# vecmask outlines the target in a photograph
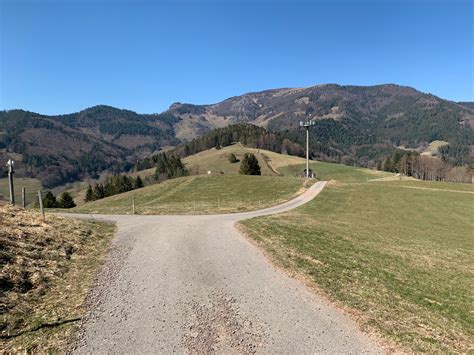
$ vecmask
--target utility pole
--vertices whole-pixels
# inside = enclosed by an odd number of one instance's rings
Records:
[[[314,121],[309,121],[300,121],[300,127],[302,127],[306,128],[306,174],[306,178],[309,178],[309,131],[310,127],[314,126],[317,123]]]
[[[10,204],[14,205],[15,204],[14,187],[13,183],[14,165],[14,161],[10,159],[9,159],[6,165],[8,169],[9,190],[10,196]]]

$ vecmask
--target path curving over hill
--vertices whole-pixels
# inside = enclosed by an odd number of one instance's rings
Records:
[[[317,196],[325,186],[325,182],[318,182],[298,197],[281,205],[262,210],[235,214],[183,216],[115,216],[96,215],[92,217],[117,222],[118,232],[107,262],[89,299],[90,313],[83,322],[81,339],[74,345],[74,352],[143,353],[213,353],[380,353],[381,349],[357,329],[356,324],[312,293],[300,282],[275,269],[259,250],[235,229],[234,224],[240,220],[287,211],[302,205]],[[91,218],[91,215],[72,215],[79,218]]]

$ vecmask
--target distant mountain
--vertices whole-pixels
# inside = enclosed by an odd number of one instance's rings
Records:
[[[265,128],[300,144],[304,142],[305,134],[299,127],[299,120],[315,120],[316,125],[311,134],[311,152],[313,157],[325,160],[365,166],[370,166],[383,156],[390,154],[398,147],[406,149],[420,149],[435,140],[448,141],[451,147],[448,153],[456,155],[453,161],[460,163],[468,162],[474,143],[474,111],[469,103],[455,103],[406,87],[391,84],[365,87],[329,84],[303,88],[293,88],[275,89],[233,97],[216,104],[202,105],[175,103],[166,111],[160,114],[140,114],[107,106],[96,106],[71,115],[47,116],[21,110],[0,111],[0,165],[10,156],[19,162],[18,169],[19,174],[39,177],[48,186],[95,175],[106,169],[111,170],[123,169],[164,146],[174,146],[200,136],[216,128],[238,123],[251,123]]]
[[[411,88],[391,84],[365,87],[328,84],[306,88],[269,90],[230,98],[217,104],[200,106],[176,103],[171,106],[167,113],[182,118],[175,126],[176,136],[181,139],[193,138],[214,127],[220,127],[233,123],[247,122],[265,127],[270,131],[282,132],[292,140],[299,143],[304,143],[304,133],[299,127],[299,121],[309,119],[318,122],[312,132],[311,148],[313,156],[322,159],[366,166],[373,164],[375,159],[392,151],[397,147],[420,149],[435,140],[445,140],[453,145],[470,146],[474,145],[474,112],[466,107]]]

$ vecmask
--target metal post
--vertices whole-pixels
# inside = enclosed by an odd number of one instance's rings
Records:
[[[15,203],[14,189],[13,180],[14,169],[13,171],[14,163],[14,161],[10,159],[9,159],[6,165],[7,165],[8,169],[9,190],[10,196],[10,204],[14,205]]]
[[[24,210],[26,207],[26,192],[24,186],[22,189],[22,206]]]
[[[132,199],[132,214],[135,215],[135,197],[133,194]]]
[[[307,121],[300,121],[300,127],[304,127],[306,130],[306,168],[305,177],[308,178],[310,177],[309,170],[309,131],[310,127],[314,126],[317,123],[314,121],[309,120]]]
[[[39,200],[40,212],[42,216],[43,222],[45,219],[45,215],[43,206],[42,195],[41,190],[38,190],[38,196]]]
[[[306,178],[309,178],[309,126],[307,126],[306,129]]]

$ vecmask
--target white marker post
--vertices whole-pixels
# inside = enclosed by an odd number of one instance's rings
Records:
[[[14,165],[14,161],[10,159],[9,159],[6,165],[8,169],[9,190],[10,196],[10,204],[13,205],[15,204],[14,187],[13,183]]]

